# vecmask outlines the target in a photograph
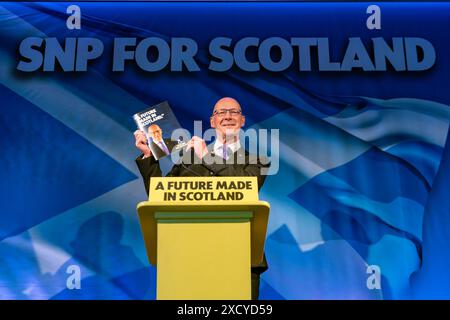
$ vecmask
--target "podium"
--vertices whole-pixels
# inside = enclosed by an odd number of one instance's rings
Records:
[[[251,299],[251,266],[259,265],[263,260],[266,232],[270,207],[268,203],[258,199],[257,177],[166,177],[164,178],[151,178],[150,185],[149,200],[138,204],[137,209],[149,262],[157,267],[157,299],[166,300],[217,300]]]

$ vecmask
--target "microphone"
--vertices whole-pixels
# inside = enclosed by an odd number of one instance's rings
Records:
[[[183,163],[183,158],[185,150],[186,152],[185,148],[182,148],[180,152],[180,165],[186,170],[192,173],[196,176],[202,176],[196,172],[188,167]]]

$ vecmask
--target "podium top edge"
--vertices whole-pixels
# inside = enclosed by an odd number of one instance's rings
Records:
[[[166,207],[170,210],[173,210],[174,207],[181,207],[183,206],[191,208],[196,207],[200,208],[202,207],[207,208],[220,206],[221,207],[227,207],[231,208],[231,207],[254,206],[261,206],[265,207],[270,208],[270,204],[266,201],[262,200],[258,200],[256,201],[248,201],[230,202],[224,201],[220,202],[208,203],[207,204],[203,203],[201,204],[193,202],[161,202],[143,201],[138,203],[137,208],[138,209],[145,207]]]

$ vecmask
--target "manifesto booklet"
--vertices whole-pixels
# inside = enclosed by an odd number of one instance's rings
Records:
[[[186,143],[179,140],[175,141],[171,140],[172,131],[180,128],[180,125],[170,107],[168,101],[164,101],[140,112],[133,115],[133,118],[139,129],[144,132],[147,138],[148,144],[153,156],[157,160],[166,156],[183,147]]]

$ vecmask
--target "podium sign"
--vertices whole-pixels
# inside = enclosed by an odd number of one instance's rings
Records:
[[[150,185],[149,201],[154,202],[163,202],[168,201],[172,202],[187,203],[192,202],[211,203],[221,201],[258,201],[258,186],[256,177],[199,177],[180,178],[178,177],[167,177],[163,178],[151,178]]]
[[[139,203],[137,208],[148,256],[150,263],[157,266],[157,299],[251,299],[250,275],[250,266],[261,264],[269,210],[269,203],[258,200],[258,187],[256,177],[167,177],[165,178],[152,178],[150,184],[149,201]]]

